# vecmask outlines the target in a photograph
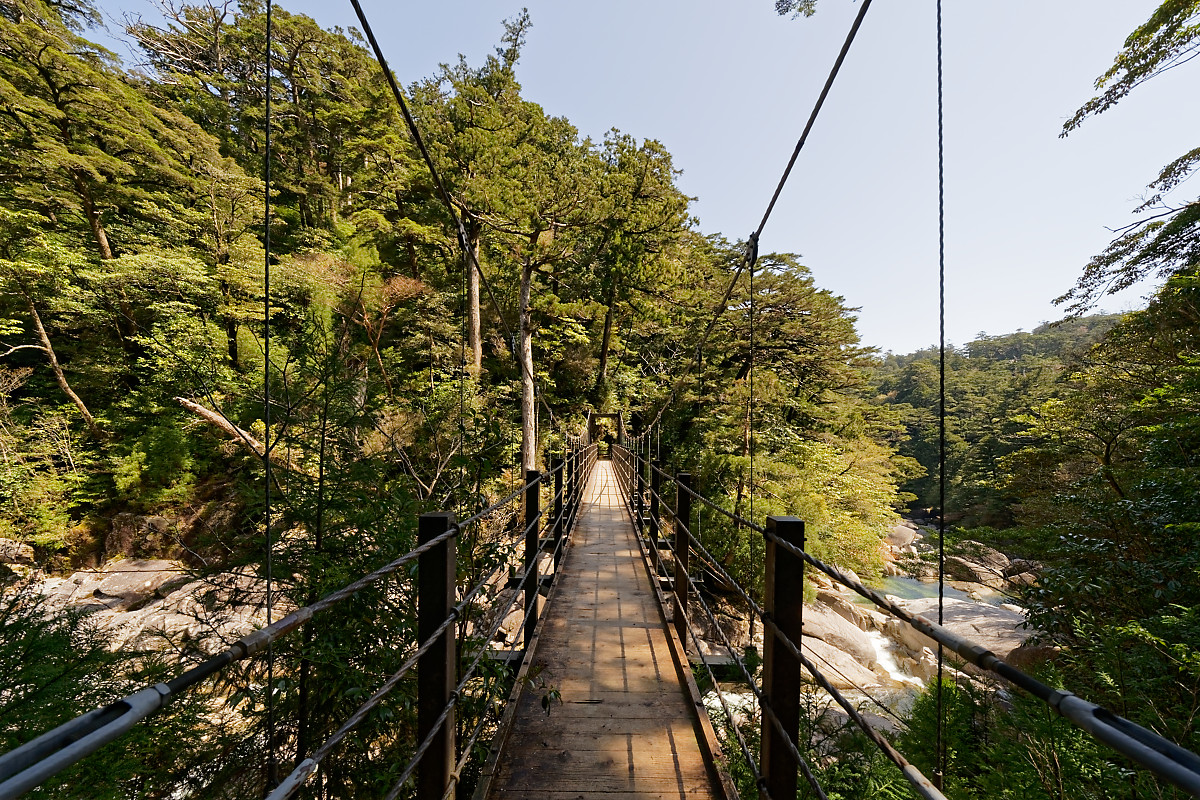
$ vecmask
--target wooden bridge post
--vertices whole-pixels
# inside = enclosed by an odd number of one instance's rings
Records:
[[[798,647],[802,645],[803,582],[804,561],[767,538],[765,565],[765,609],[781,633]],[[792,653],[778,644],[776,634],[768,633],[764,638],[763,694],[787,736],[798,745],[802,664]],[[791,798],[796,796],[799,765],[781,740],[779,732],[764,712],[762,722],[761,751],[761,767],[768,793],[774,798]],[[766,522],[767,530],[782,540],[802,550],[804,546],[804,522],[794,517],[769,515]]]
[[[647,461],[650,473],[650,502],[649,521],[651,546],[657,568],[661,575],[661,555],[659,551],[660,519],[660,501],[659,494],[661,490],[661,477],[656,468],[658,463]]]
[[[630,483],[629,490],[633,492],[632,503],[636,518],[636,531],[640,537],[643,533],[643,523],[645,512],[644,502],[645,482],[641,461],[642,437],[644,433],[640,412],[633,415],[633,429],[634,433],[630,449],[629,477]]]
[[[578,509],[579,479],[579,450],[578,445],[573,445],[570,450],[567,457],[566,474],[567,488],[566,495],[568,499],[567,522],[567,530],[573,530]]]
[[[689,492],[692,487],[692,476],[685,471],[676,475],[676,497],[674,537],[675,576],[675,596],[676,600],[675,619],[676,630],[686,653],[688,647],[688,628],[687,615],[690,586],[689,567],[691,512],[692,498]]]
[[[565,497],[564,481],[565,463],[563,457],[558,456],[551,459],[551,466],[554,476],[553,488],[554,494],[553,516],[554,520],[553,532],[554,550],[554,567],[557,574],[562,553],[562,541],[565,527],[564,512],[569,509],[569,503],[564,503]]]
[[[536,470],[528,470],[525,474],[527,487],[525,494],[525,549],[524,556],[525,578],[524,594],[526,618],[524,627],[523,648],[528,648],[538,620],[539,582],[538,568],[540,509],[540,473]]]
[[[456,679],[455,635],[452,627],[441,634],[435,644],[419,657],[417,668],[417,739],[420,743],[433,734],[432,742],[417,767],[417,797],[421,800],[443,800],[455,762],[455,716],[452,708],[438,730],[435,725],[452,696]],[[418,592],[417,637],[420,642],[426,642],[446,620],[455,604],[456,578],[456,537],[451,537],[418,557]],[[424,544],[445,533],[456,520],[450,511],[422,514],[418,521],[418,544]]]
[[[636,496],[635,501],[637,521],[637,530],[639,535],[644,535],[644,524],[646,511],[645,502],[646,483],[645,472],[642,461],[640,444],[633,460],[632,467],[636,474],[634,483]]]

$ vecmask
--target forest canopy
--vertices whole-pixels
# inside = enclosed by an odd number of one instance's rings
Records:
[[[433,178],[362,36],[274,6],[269,58],[265,6],[257,1],[164,3],[164,19],[129,19],[122,35],[138,49],[134,70],[88,37],[101,17],[89,1],[7,0],[0,6],[0,548],[21,557],[0,565],[0,751],[80,705],[101,705],[218,647],[219,632],[121,651],[82,613],[49,614],[37,586],[124,559],[167,559],[222,598],[244,600],[261,585],[269,530],[281,604],[300,607],[415,546],[417,514],[450,508],[467,517],[550,465],[594,411],[654,422],[654,456],[665,470],[691,472],[698,491],[735,516],[795,515],[805,520],[810,552],[877,582],[886,568],[884,538],[902,517],[946,519],[949,539],[979,541],[1041,566],[1037,582],[1017,596],[1049,657],[1039,673],[1195,750],[1198,745],[1200,417],[1200,201],[1177,199],[1200,154],[1184,153],[1155,178],[1141,216],[1085,267],[1063,321],[948,349],[882,355],[858,341],[853,307],[818,285],[798,254],[765,253],[746,271],[747,244],[699,227],[670,152],[656,139],[614,129],[596,141],[522,94],[519,59],[534,22],[524,13],[504,23],[492,54],[464,56],[403,87],[441,187]],[[249,666],[210,684],[113,751],[48,783],[42,796],[67,797],[82,784],[101,797],[262,796],[268,698],[279,698],[288,760],[300,761],[401,663],[416,630],[411,591],[366,590],[322,627],[281,647],[278,681]],[[1075,738],[1051,768],[1062,731],[997,693],[955,695],[958,745],[995,761],[958,765],[952,796],[1061,797],[1064,773],[1079,783],[1081,797],[1173,796],[1154,780]],[[1169,0],[1131,38],[1063,134],[1197,53],[1199,4]],[[396,775],[392,755],[413,745],[415,687],[404,685],[326,765],[324,797],[382,796]],[[697,536],[723,569],[761,598],[763,546],[752,529],[715,514]],[[506,566],[498,554],[515,518],[460,543],[457,579],[461,587]],[[1084,317],[1101,296],[1149,275],[1162,281],[1141,311]],[[821,766],[822,776],[849,784],[883,774],[878,763],[853,760],[853,745]],[[918,701],[903,737],[917,748],[930,704]],[[816,3],[778,0],[779,14],[810,15]],[[939,454],[941,415],[946,419],[945,499]],[[215,706],[237,712],[213,724]]]

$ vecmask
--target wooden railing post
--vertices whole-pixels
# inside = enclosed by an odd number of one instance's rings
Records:
[[[417,767],[417,797],[421,800],[443,800],[455,762],[455,716],[452,708],[438,729],[435,724],[452,697],[456,679],[455,637],[453,629],[447,628],[417,662],[417,741],[422,742],[433,733],[432,742]],[[426,642],[446,620],[455,604],[456,576],[456,537],[451,537],[418,557],[418,593],[417,636],[419,642]],[[418,544],[424,544],[445,533],[455,521],[454,513],[436,512],[420,515],[418,523]]]
[[[767,537],[765,561],[765,610],[782,634],[799,648],[802,644],[803,588],[803,561]],[[789,650],[778,644],[776,635],[765,630],[764,642],[763,691],[765,699],[786,734],[794,743],[798,743],[802,665]],[[792,798],[796,796],[799,765],[781,740],[779,731],[764,712],[762,722],[761,750],[762,772],[768,793],[774,798]],[[800,549],[804,548],[804,522],[794,517],[770,516],[766,520],[767,531]]]
[[[540,510],[540,473],[536,470],[528,470],[525,474],[527,487],[525,494],[525,551],[524,555],[525,577],[524,593],[526,617],[524,629],[523,648],[529,648],[538,619],[539,583],[538,565]]]
[[[650,476],[650,544],[654,549],[655,559],[659,554],[659,533],[661,526],[659,519],[659,494],[662,490],[662,477],[656,468],[660,464],[653,462],[649,462]]]
[[[564,509],[570,507],[565,501],[564,480],[565,463],[563,457],[553,457],[550,464],[554,475],[553,487],[554,495],[553,515],[554,521],[553,531],[554,551],[554,569],[557,574],[561,559],[565,524]]]
[[[567,516],[568,520],[568,531],[573,529],[578,508],[579,480],[579,450],[578,445],[573,445],[569,452],[566,470],[568,504]]]
[[[690,586],[689,567],[691,511],[692,499],[690,492],[692,485],[692,476],[685,471],[676,475],[676,498],[674,540],[675,574],[675,595],[676,599],[675,622],[677,632],[686,653],[689,639],[687,617]]]
[[[644,535],[645,503],[645,493],[646,487],[645,472],[641,463],[640,447],[639,452],[635,457],[635,460],[632,466],[636,473],[635,488],[636,500],[635,504],[638,530],[639,535]]]

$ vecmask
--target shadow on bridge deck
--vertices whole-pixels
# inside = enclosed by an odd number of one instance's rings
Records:
[[[673,641],[621,497],[611,462],[600,461],[593,472],[577,528],[563,561],[563,572],[549,600],[528,660],[530,675],[506,719],[497,754],[477,796],[502,800],[573,800],[643,798],[726,798],[722,780],[711,757],[716,745],[678,662],[682,655],[677,638]],[[553,703],[548,716],[541,703],[549,687],[560,691],[562,703]]]

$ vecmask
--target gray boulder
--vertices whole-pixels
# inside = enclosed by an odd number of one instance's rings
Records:
[[[1005,608],[947,597],[944,602],[944,626],[954,633],[991,651],[1003,660],[1035,631],[1024,627],[1025,616]],[[936,642],[895,619],[884,632],[915,655],[927,647],[936,650]],[[909,612],[920,615],[933,622],[937,620],[937,598],[924,598],[913,600],[904,600],[899,603]]]
[[[818,671],[838,689],[866,688],[880,685],[880,677],[849,654],[825,641],[807,636],[802,636],[801,652],[811,661]],[[815,682],[806,669],[803,674],[803,679],[807,682]],[[874,657],[872,648],[872,662]]]
[[[105,539],[105,551],[109,558],[120,556],[133,557],[167,552],[172,549],[175,523],[166,517],[156,516],[144,516],[127,513],[119,513],[112,518],[110,530]]]
[[[0,537],[0,564],[17,564],[28,565],[34,562],[35,553],[31,546],[11,539]]]
[[[1033,572],[1023,572],[1011,576],[1007,579],[1011,586],[1016,587],[1028,587],[1037,584],[1038,576]]]
[[[147,646],[153,648],[164,638],[197,642],[201,648],[211,651],[265,624],[265,584],[249,571],[222,573],[198,579],[186,573],[180,563],[168,561],[127,559],[109,563],[102,570],[78,572],[66,579],[54,578],[43,581],[39,587],[50,610],[75,609],[88,612],[99,627],[108,633],[110,649]],[[277,601],[274,616],[276,620],[294,609]]]
[[[868,669],[875,664],[876,656],[875,648],[869,637],[855,624],[841,616],[825,603],[819,602],[804,607],[803,628],[805,638],[818,639],[843,652]]]
[[[960,556],[947,556],[945,560],[945,568],[946,576],[952,580],[962,581],[981,584],[996,589],[1002,589],[1007,585],[1002,571],[985,564],[972,561]]]
[[[902,548],[911,545],[918,535],[916,528],[910,523],[902,522],[889,529],[886,535],[886,541],[891,545],[898,548]]]
[[[1012,559],[1004,571],[1005,576],[1009,577],[1020,574],[1027,573],[1031,573],[1038,574],[1043,570],[1043,566],[1038,562],[1026,559]]]
[[[1007,556],[995,549],[974,540],[964,540],[955,548],[956,554],[970,561],[988,568],[1003,575],[1005,569],[1009,566],[1010,560]]]
[[[871,629],[871,620],[867,613],[865,608],[858,606],[835,591],[829,590],[820,590],[817,594],[817,599],[826,605],[837,614],[860,630],[865,631]]]

